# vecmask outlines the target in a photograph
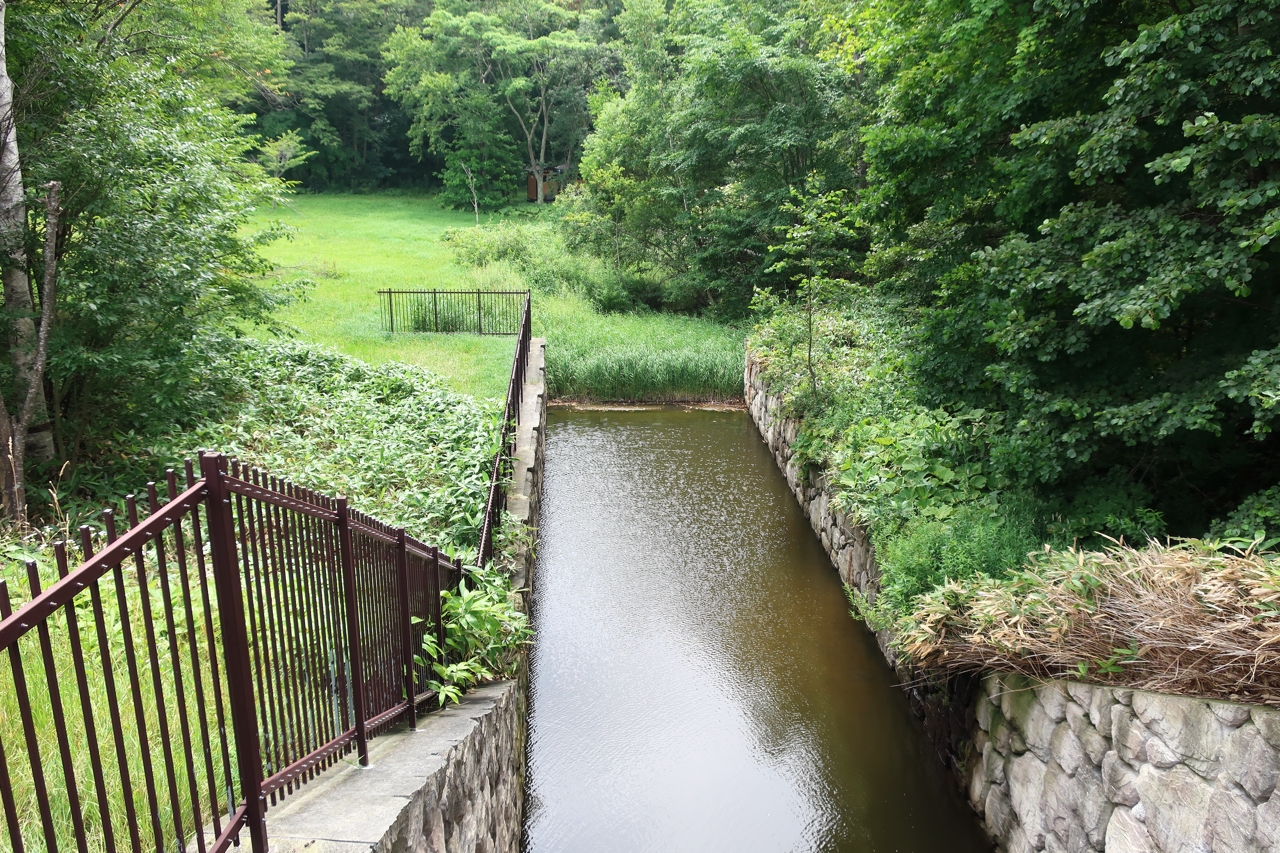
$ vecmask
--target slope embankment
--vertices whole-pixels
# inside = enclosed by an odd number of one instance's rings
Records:
[[[943,760],[952,768],[998,849],[1012,853],[1043,851],[1108,851],[1112,853],[1280,853],[1280,711],[1267,707],[1058,680],[1039,680],[996,672],[931,680],[905,666],[886,630],[876,636],[888,662],[894,667]],[[762,380],[760,365],[748,353],[743,390],[752,417],[843,582],[874,601],[880,578],[867,530],[836,508],[823,473],[801,468],[792,451],[801,423],[784,415],[781,402]]]

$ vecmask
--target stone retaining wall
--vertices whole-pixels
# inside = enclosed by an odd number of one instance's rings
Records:
[[[272,853],[516,853],[522,844],[526,760],[528,672],[526,656],[516,680],[487,685],[468,693],[459,704],[419,718],[417,731],[396,730],[371,740],[368,768],[346,761],[327,771],[267,814],[267,832]],[[520,415],[512,482],[507,495],[507,512],[530,528],[530,536],[508,560],[516,587],[526,590],[520,605],[527,610],[532,579],[545,441],[545,340],[532,340]]]
[[[1275,793],[1280,769],[1280,712],[1271,709],[1066,682],[1033,683],[1016,676],[987,675],[979,684],[954,679],[939,689],[928,687],[901,668],[886,632],[876,636],[886,658],[912,686],[906,690],[940,754],[960,778],[998,848],[1009,853],[1106,851],[1110,853],[1280,853],[1280,794]],[[781,404],[761,379],[761,367],[748,355],[744,379],[745,400],[752,417],[842,579],[874,600],[880,579],[867,531],[833,508],[823,476],[801,470],[792,451],[800,422],[783,414]]]
[[[832,506],[824,475],[813,471],[802,471],[792,451],[800,420],[784,416],[780,399],[772,395],[761,377],[761,366],[748,355],[744,378],[744,395],[749,412],[828,555],[843,581],[874,601],[879,589],[879,575],[868,531]],[[976,692],[976,680],[965,677],[952,678],[940,685],[914,678],[912,673],[900,667],[888,631],[875,634],[877,641],[886,659],[898,672],[913,710],[924,722],[926,733],[943,761],[962,785],[967,779],[967,757],[973,722],[971,699]]]
[[[1280,795],[1275,794],[1280,767],[1280,710],[1061,681],[1035,683],[1016,675],[988,675],[976,701],[975,758],[969,789],[970,799],[1001,848],[1010,851],[1104,851],[1123,853],[1280,853]]]

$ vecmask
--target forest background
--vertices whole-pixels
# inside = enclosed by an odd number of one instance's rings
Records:
[[[258,250],[287,228],[247,229],[252,213],[283,202],[287,191],[425,191],[487,223],[449,235],[460,262],[481,269],[496,265],[543,293],[573,291],[608,312],[682,313],[752,328],[751,347],[792,414],[803,416],[800,459],[827,474],[840,507],[871,527],[886,578],[885,616],[908,611],[921,594],[966,577],[1006,578],[1038,547],[1202,536],[1266,546],[1280,533],[1280,440],[1273,434],[1280,396],[1280,331],[1274,238],[1280,231],[1280,120],[1274,111],[1280,29],[1277,0],[1173,2],[1069,0],[647,0],[559,2],[540,0],[186,0],[180,3],[19,0],[8,3],[7,60],[14,87],[9,118],[21,155],[22,227],[6,229],[6,298],[13,358],[3,381],[10,414],[31,386],[26,368],[44,300],[43,272],[54,269],[46,368],[29,425],[32,480],[92,491],[106,460],[132,457],[153,438],[224,417],[247,393],[237,383],[245,330],[281,326],[276,311],[306,287],[274,272]],[[59,206],[48,206],[50,180],[62,184]],[[27,499],[46,513],[44,489]],[[538,204],[523,202],[531,178]]]

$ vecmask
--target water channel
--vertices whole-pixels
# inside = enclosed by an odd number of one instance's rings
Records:
[[[529,853],[578,853],[856,851],[860,853],[965,853],[989,850],[970,812],[928,744],[867,629],[850,617],[838,578],[746,413],[683,410],[585,411],[553,409],[549,421],[535,601],[526,843]]]

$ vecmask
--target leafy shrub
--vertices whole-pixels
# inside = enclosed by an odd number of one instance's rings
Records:
[[[637,306],[662,307],[662,288],[655,280],[640,274],[620,273],[599,259],[583,253],[571,251],[553,222],[541,220],[531,222],[505,220],[475,228],[451,229],[441,238],[450,244],[459,263],[480,272],[494,266],[507,272],[509,284],[518,276],[522,285],[543,294],[576,294],[585,297],[598,309],[607,312],[624,311]]]
[[[475,684],[515,675],[520,651],[532,636],[527,617],[517,606],[510,574],[498,569],[472,567],[462,579],[456,592],[444,591],[443,617],[446,630],[445,648],[441,651],[433,632],[428,632],[424,639],[423,652],[438,678],[427,683],[436,692],[442,705],[450,701],[457,702],[465,690]]]
[[[1235,511],[1225,519],[1214,522],[1210,532],[1213,537],[1230,540],[1235,539],[1250,540],[1273,540],[1280,535],[1280,486],[1276,486],[1257,493],[1245,499]]]
[[[966,580],[978,575],[1001,580],[1024,565],[1028,554],[1038,548],[1042,540],[1027,509],[993,506],[966,505],[945,520],[921,516],[907,523],[898,532],[874,534],[877,557],[882,579],[877,608],[887,619],[910,610],[916,598],[948,582]]]
[[[156,439],[127,432],[99,445],[97,457],[56,481],[46,513],[57,511],[64,526],[90,518],[104,502],[112,502],[202,449],[217,449],[322,492],[347,495],[354,506],[386,522],[407,527],[415,536],[455,551],[476,547],[487,493],[489,465],[497,443],[497,404],[457,394],[422,368],[392,363],[374,366],[317,346],[298,343],[245,341],[211,365],[211,377],[236,389],[229,413],[220,419]]]

